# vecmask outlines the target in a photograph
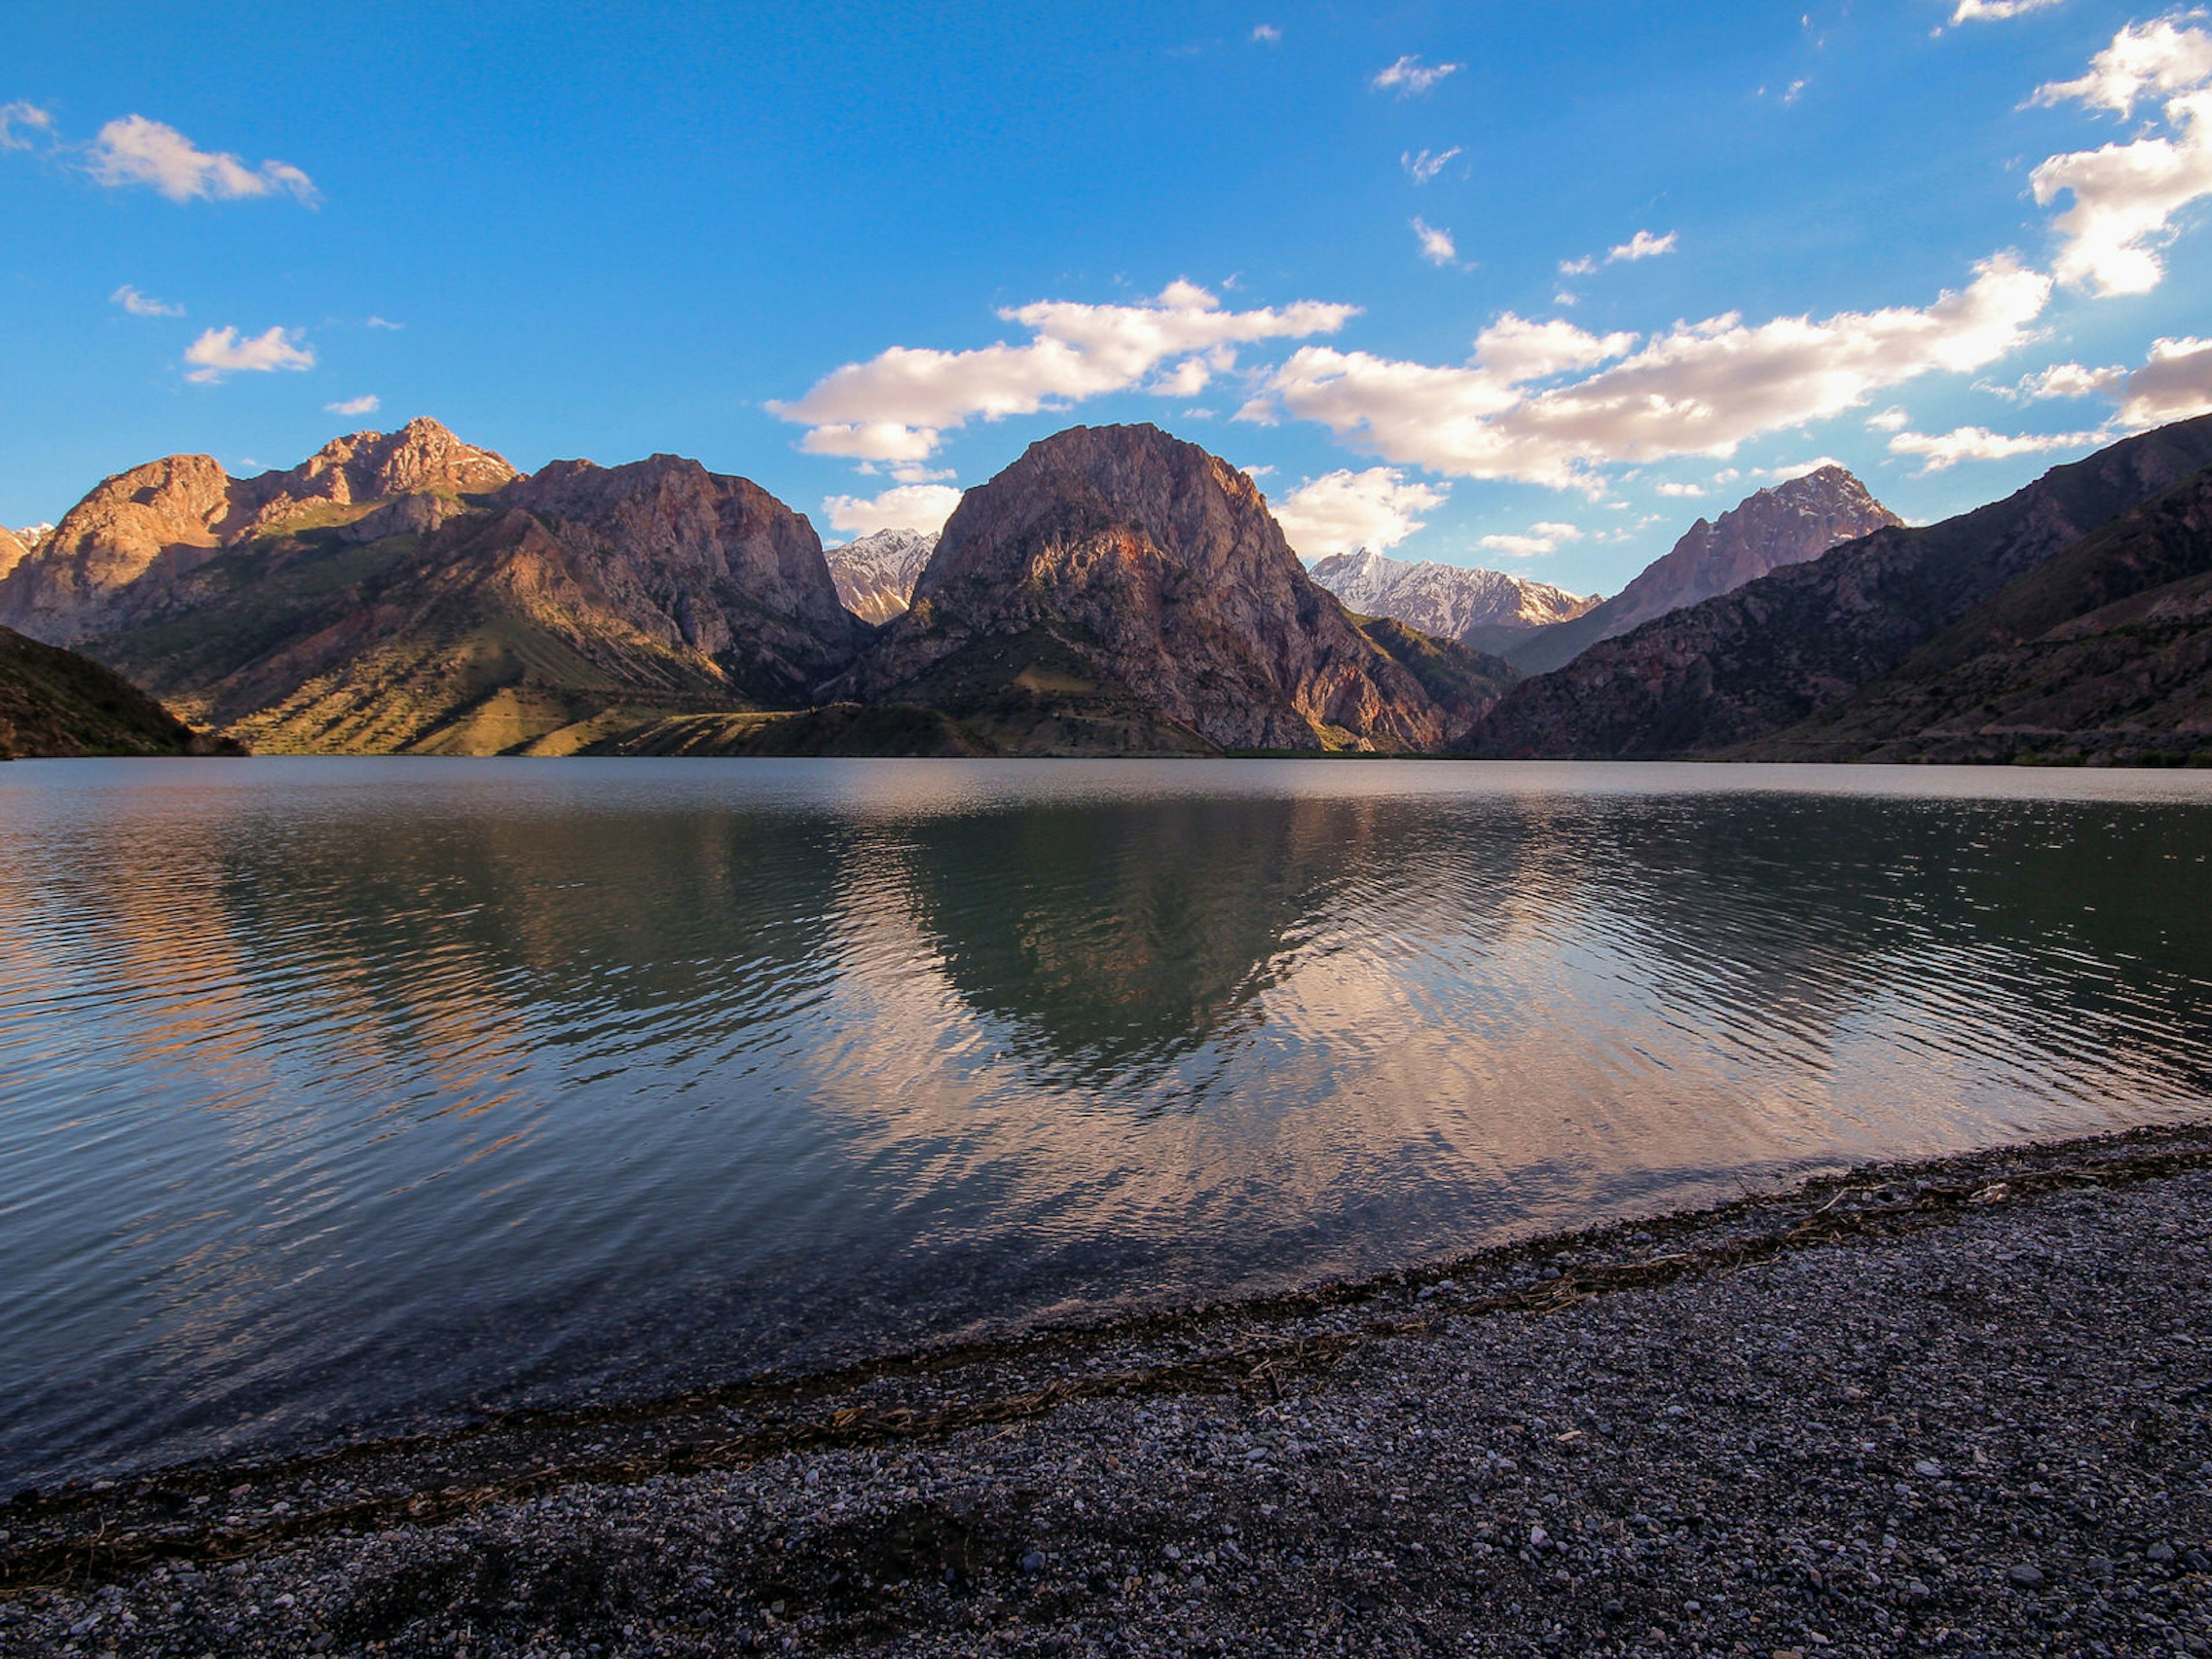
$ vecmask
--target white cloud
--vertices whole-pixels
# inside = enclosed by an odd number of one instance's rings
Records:
[[[1863,402],[1874,392],[1934,371],[1972,371],[2018,347],[2049,300],[2051,279],[2001,256],[1977,267],[1974,282],[1926,307],[1781,319],[1751,326],[1732,313],[1675,327],[1623,357],[1634,336],[1591,337],[1560,321],[1534,325],[1508,318],[1477,343],[1476,357],[1465,367],[1437,367],[1311,345],[1299,348],[1267,383],[1267,392],[1291,415],[1319,422],[1384,460],[1449,474],[1589,489],[1596,468],[1692,453],[1724,457],[1758,434],[1834,415]],[[1526,384],[1545,370],[1611,362],[1611,366],[1569,384],[1534,391]],[[1564,359],[1522,350],[1531,336],[1555,337],[1576,353]]]
[[[1954,25],[1971,21],[2002,21],[2062,3],[2062,0],[1959,0],[1950,21]]]
[[[1662,482],[1656,486],[1656,493],[1662,496],[1680,498],[1703,497],[1708,492],[1705,487],[1692,483],[1672,482]]]
[[[2018,386],[2017,393],[2035,400],[2114,393],[2125,383],[2128,372],[2124,367],[2093,368],[2065,362],[2026,377]]]
[[[1452,263],[1458,257],[1455,245],[1449,230],[1430,226],[1423,218],[1416,217],[1410,222],[1419,243],[1421,256],[1431,263],[1441,266]]]
[[[1561,262],[1559,266],[1559,274],[1569,276],[1588,275],[1597,270],[1599,262],[1594,256],[1583,256],[1579,258]]]
[[[368,394],[350,399],[324,404],[325,411],[347,416],[356,416],[376,412],[380,406],[380,399],[376,394]]]
[[[1279,43],[1282,39],[1282,30],[1278,27],[1266,22],[1255,26],[1249,38],[1252,42],[1272,45]]]
[[[1755,478],[1770,478],[1780,481],[1786,481],[1801,477],[1814,471],[1831,467],[1849,470],[1844,462],[1832,456],[1823,454],[1794,463],[1753,470],[1750,476]]]
[[[932,469],[916,463],[893,464],[889,469],[890,474],[896,483],[912,484],[945,482],[956,477],[956,469]]]
[[[1634,349],[1638,337],[1630,331],[1618,331],[1602,336],[1593,335],[1562,319],[1535,322],[1508,311],[1477,337],[1474,362],[1480,368],[1515,386],[1569,371],[1591,368],[1623,356]]]
[[[2083,77],[2039,88],[2032,101],[2046,105],[2073,100],[2128,117],[2141,97],[2168,94],[2162,108],[2170,133],[2048,157],[2030,175],[2034,198],[2045,207],[2070,191],[2074,204],[2053,222],[2063,240],[2054,270],[2062,283],[2102,295],[2142,294],[2157,287],[2165,271],[2158,252],[2176,212],[2212,191],[2212,35],[2168,18],[2123,28],[2094,59]]]
[[[1492,534],[1481,537],[1479,544],[1481,548],[1517,557],[1535,557],[1551,554],[1563,543],[1582,539],[1583,533],[1579,527],[1570,524],[1546,521],[1533,525],[1527,534]]]
[[[1925,460],[1921,473],[1939,471],[1963,462],[1994,460],[2096,445],[2106,435],[2095,432],[2045,434],[2009,435],[1995,433],[1983,427],[1969,425],[1935,436],[1902,430],[1890,439],[1888,447],[1893,453],[1921,457]]]
[[[143,316],[176,317],[185,315],[185,308],[182,305],[168,303],[143,294],[128,283],[115,289],[110,297],[111,302],[120,306],[131,315]]]
[[[242,337],[237,328],[208,329],[186,349],[184,361],[196,366],[185,379],[200,384],[218,381],[229,372],[303,371],[314,366],[315,356],[283,328],[273,326],[259,336]]]
[[[1609,250],[1606,262],[1637,261],[1668,253],[1675,250],[1679,234],[1672,231],[1662,236],[1656,236],[1647,230],[1638,230],[1629,242],[1613,246]]]
[[[1409,151],[1401,154],[1401,165],[1416,184],[1425,184],[1433,179],[1444,167],[1462,153],[1462,148],[1455,146],[1441,152],[1433,152],[1425,148],[1417,153]]]
[[[927,532],[939,531],[962,498],[961,489],[940,483],[900,484],[872,499],[838,495],[824,499],[823,508],[835,529],[858,536],[891,527]]]
[[[1395,90],[1401,97],[1423,94],[1445,77],[1464,68],[1463,64],[1451,63],[1424,67],[1416,55],[1405,55],[1372,77],[1371,86],[1377,90]]]
[[[1892,406],[1868,417],[1866,423],[1869,429],[1888,432],[1896,432],[1903,429],[1910,424],[1911,416],[1901,407]]]
[[[30,140],[17,134],[16,128],[34,129],[52,137],[54,119],[47,111],[25,101],[14,101],[0,106],[0,148],[27,150],[32,147]]]
[[[1424,526],[1419,515],[1443,503],[1449,488],[1409,480],[1396,468],[1380,466],[1360,471],[1340,470],[1308,482],[1271,507],[1292,548],[1307,558],[1320,558],[1362,546],[1378,551],[1387,550]]]
[[[213,200],[288,194],[311,206],[320,201],[319,195],[306,173],[287,163],[268,160],[254,169],[234,154],[201,151],[175,129],[136,114],[107,122],[85,152],[84,167],[97,182],[109,186],[149,185],[179,204],[197,198]]]
[[[811,453],[876,460],[921,460],[933,453],[947,433],[974,417],[994,420],[1133,388],[1162,364],[1174,395],[1188,396],[1232,362],[1238,343],[1333,332],[1358,311],[1354,307],[1302,301],[1279,309],[1226,310],[1206,289],[1178,280],[1152,301],[1129,306],[1045,301],[1000,313],[1032,331],[1030,341],[955,352],[896,346],[866,362],[844,365],[793,403],[769,402],[770,412],[810,428],[799,447]]]
[[[373,315],[365,319],[365,326],[374,329],[393,331],[398,331],[404,328],[404,324],[389,320],[380,316]]]
[[[2198,415],[2212,409],[2212,340],[2187,337],[2156,339],[2145,365],[2125,377],[2124,392],[2116,420],[2122,427],[2138,429]]]

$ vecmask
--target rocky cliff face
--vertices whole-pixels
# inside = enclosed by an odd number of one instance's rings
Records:
[[[1707,753],[1760,740],[1832,708],[1900,665],[1922,645],[1957,624],[2010,581],[2212,462],[2212,416],[2130,438],[2080,463],[2056,469],[2009,498],[1922,530],[1893,526],[1844,544],[1815,561],[1786,566],[1726,594],[1667,615],[1584,651],[1566,666],[1516,686],[1475,729],[1468,744],[1477,752],[1508,757],[1638,757]]]
[[[476,752],[593,739],[619,718],[806,702],[814,684],[848,665],[866,630],[840,606],[812,527],[755,485],[670,456],[611,469],[580,461],[555,463],[531,479],[428,420],[397,432],[337,440],[299,467],[235,481],[208,457],[171,457],[104,482],[0,582],[0,619],[124,669],[191,714],[266,749]]]
[[[874,624],[886,623],[907,610],[915,585],[939,539],[936,534],[896,528],[879,531],[828,551],[827,559],[842,604],[861,620]]]
[[[1620,593],[1580,617],[1510,645],[1506,653],[1526,672],[1540,673],[1559,666],[1596,641],[1619,636],[1654,618],[1729,592],[1782,567],[1812,560],[1844,542],[1902,522],[1844,468],[1830,465],[1753,494],[1711,523],[1700,518],[1668,552],[1647,568]]]
[[[849,664],[866,632],[840,603],[817,538],[808,521],[748,479],[710,473],[696,461],[659,454],[643,461],[606,469],[582,460],[556,462],[501,492],[500,502],[531,514],[550,527],[585,575],[622,606],[666,617],[682,647],[716,660],[738,686],[757,698],[804,702],[808,690]]]
[[[0,579],[3,579],[30,554],[31,545],[20,532],[0,527]]]
[[[1418,681],[1353,627],[1338,600],[1310,581],[1249,478],[1225,462],[1149,426],[1073,428],[1033,445],[1018,461],[963,499],[915,587],[912,606],[828,694],[939,706],[1006,746],[1040,751],[1194,748],[1431,747],[1449,732],[1448,720]]]
[[[1530,629],[1577,618],[1599,604],[1598,599],[1577,596],[1558,587],[1492,570],[1449,566],[1432,562],[1407,562],[1361,549],[1322,559],[1310,567],[1311,578],[1359,615],[1394,617],[1426,634],[1458,641],[1478,650],[1496,652]]]

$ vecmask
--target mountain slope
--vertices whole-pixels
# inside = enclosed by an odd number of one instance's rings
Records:
[[[2212,469],[2128,512],[2009,584],[1956,627],[1923,647],[1895,671],[1837,708],[1747,748],[1747,757],[1821,760],[2005,761],[2023,756],[2132,759],[2212,750]]]
[[[1502,657],[1474,651],[1459,641],[1425,633],[1394,617],[1355,617],[1352,619],[1367,638],[1418,680],[1455,729],[1466,730],[1487,713],[1522,675]]]
[[[475,753],[571,748],[658,714],[805,702],[812,685],[848,665],[866,630],[842,608],[811,526],[756,485],[665,455],[620,468],[560,461],[529,479],[430,422],[416,421],[397,434],[343,438],[292,471],[233,481],[208,457],[171,457],[105,482],[0,586],[0,612],[52,641],[70,641],[138,679],[189,714],[273,750]]]
[[[1148,426],[1073,428],[1034,444],[1011,466],[963,498],[916,586],[912,607],[888,627],[854,670],[824,695],[932,704],[1012,750],[1039,752],[1430,747],[1447,735],[1450,724],[1416,678],[1358,631],[1336,599],[1311,582],[1248,477],[1218,459]]]
[[[1395,618],[1428,635],[1456,641],[1480,651],[1498,651],[1531,629],[1581,617],[1599,601],[1498,571],[1449,566],[1433,562],[1406,562],[1362,549],[1321,559],[1310,568],[1311,577],[1358,614]]]
[[[0,759],[94,756],[156,756],[235,752],[235,747],[197,733],[155,701],[112,670],[76,653],[35,641],[14,630],[0,626]]]
[[[861,621],[878,625],[888,623],[908,608],[913,588],[939,539],[936,534],[896,528],[879,531],[827,551],[826,559],[842,604]]]
[[[15,532],[0,526],[0,579],[3,579],[30,555],[32,545]]]
[[[1536,675],[1563,665],[1595,642],[1619,636],[1654,618],[1734,590],[1778,568],[1814,559],[1844,542],[1903,521],[1875,498],[1853,474],[1831,465],[1774,487],[1759,490],[1711,523],[1700,517],[1668,552],[1649,566],[1613,599],[1503,647],[1517,667]]]
[[[1468,738],[1474,752],[1503,756],[1642,757],[1711,752],[1759,740],[1834,707],[1899,665],[1926,641],[1959,623],[2004,585],[2212,461],[2212,416],[2127,439],[2081,462],[2056,469],[2008,498],[1926,528],[1887,527],[1809,562],[1784,567],[1727,594],[1653,620],[1623,636],[1592,646],[1566,666],[1515,687]]]

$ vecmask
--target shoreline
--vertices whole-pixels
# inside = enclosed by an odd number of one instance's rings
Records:
[[[1089,1620],[1139,1629],[1158,1617],[1191,1622],[1190,1581],[1227,1641],[1241,1619],[1160,1543],[1136,1575],[1090,1571],[1040,1619],[1061,1537],[1089,1515],[1144,1533],[1188,1531],[1182,1498],[1223,1465],[1168,1455],[1154,1444],[1164,1417],[1270,1421],[1317,1402],[1368,1419],[1396,1413],[1453,1419],[1486,1447],[1478,1475],[1504,1476],[1481,1378],[1505,1361],[1620,1319],[1662,1315],[1651,1366],[1686,1358],[1686,1324],[1661,1304],[1717,1300],[1729,1344],[1771,1342],[1773,1285],[1807,1274],[1848,1280],[1823,1316],[1849,1321],[1860,1295],[1905,1257],[1929,1257],[1944,1273],[1987,1270],[1970,1234],[2036,1235],[2081,1203],[2164,1214],[2167,1233],[2112,1232],[2113,1251],[2179,1237],[2193,1289],[2084,1259],[2089,1310],[2045,1308],[2025,1322],[2088,1342],[2068,1369],[2183,1352],[2197,1370],[2165,1409],[2207,1471],[2154,1547],[2208,1619],[2212,1523],[2212,1272],[2199,1239],[2212,1231],[2212,1122],[1863,1167],[1712,1207],[1531,1239],[1368,1279],[875,1358],[834,1370],[621,1406],[508,1413],[441,1432],[337,1446],[289,1458],[191,1464],[0,1504],[0,1648],[28,1652],[452,1651],[452,1608],[469,1609],[470,1652],[722,1652],[755,1644],[845,1651],[981,1651],[1004,1639],[1082,1644]],[[541,1543],[598,1587],[543,1612],[530,1595],[489,1597],[468,1561],[536,1583],[502,1528],[530,1539],[548,1510],[653,1516],[676,1494],[720,1517],[707,1577],[662,1583],[672,1546],[597,1545],[586,1571],[551,1534]],[[1540,1542],[1503,1549],[1467,1511],[1413,1516],[1371,1493],[1316,1498],[1314,1526],[1396,1538],[1401,1561],[1457,1549],[1468,1570],[1493,1564],[1518,1576],[1566,1552]],[[1316,1480],[1360,1483],[1373,1463],[1344,1431],[1302,1438],[1294,1484],[1277,1449],[1235,1462],[1273,1496],[1242,1504],[1232,1559],[1261,1576],[1255,1542]],[[1008,1442],[1043,1458],[1101,1440],[1149,1468],[1139,1494],[1108,1497],[1121,1472],[1104,1468],[995,1510]],[[794,1538],[852,1533],[859,1510],[890,1529],[844,1550],[859,1564],[779,1595]],[[438,1607],[368,1617],[361,1589],[436,1559],[458,1589]],[[1639,1376],[1632,1365],[1522,1413],[1513,1443]],[[1939,1298],[1926,1342],[1968,1338],[1977,1303]],[[1629,1604],[1620,1591],[1590,1601],[1591,1636],[1618,1644]],[[234,1584],[252,1616],[191,1636]],[[1510,1623],[1476,1610],[1454,1639],[1507,1642]],[[755,1538],[773,1510],[783,1545],[763,1557],[724,1534]],[[1384,1600],[1337,1597],[1347,1619],[1389,1621]],[[1407,1391],[1389,1377],[1438,1369],[1462,1382]],[[2140,1354],[2146,1320],[2193,1326]],[[1308,1549],[1284,1547],[1275,1565],[1310,1576]],[[1597,1429],[1579,1426],[1551,1441],[1564,1459]],[[1843,1415],[1866,1418],[1873,1392],[1859,1388]],[[1409,1519],[1433,1530],[1434,1546],[1401,1537]],[[913,1464],[959,1466],[917,1483]],[[1751,1486],[1769,1477],[1734,1452]]]

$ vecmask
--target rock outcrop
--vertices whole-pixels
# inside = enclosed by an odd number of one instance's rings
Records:
[[[1666,555],[1651,563],[1616,596],[1582,615],[1509,644],[1504,652],[1526,673],[1541,673],[1563,665],[1594,642],[1619,636],[1654,618],[1728,592],[1784,566],[1810,561],[1843,543],[1902,522],[1848,470],[1831,465],[1753,495],[1711,522],[1699,518]]]
[[[1310,568],[1313,580],[1334,593],[1353,613],[1395,618],[1425,634],[1457,641],[1480,652],[1499,653],[1534,629],[1582,617],[1601,601],[1501,572],[1426,562],[1405,562],[1362,549],[1320,559]]]
[[[2212,462],[2212,416],[2129,438],[2077,464],[2059,467],[2008,498],[1926,528],[1888,527],[1844,544],[1816,560],[1783,567],[1731,592],[1664,616],[1584,651],[1565,667],[1516,685],[1476,728],[1467,744],[1476,753],[1508,757],[1644,757],[1711,753],[1763,739],[1833,708],[1904,664],[1918,647],[1960,622],[2009,582]]]
[[[3,578],[32,553],[32,544],[19,532],[0,526],[0,580]]]
[[[1424,750],[1449,735],[1449,721],[1415,678],[1358,632],[1337,599],[1310,580],[1247,475],[1201,449],[1146,425],[1072,428],[1032,445],[1018,460],[962,500],[915,589],[912,605],[827,694],[939,707],[1004,747],[1029,753],[1347,747]]]
[[[877,532],[828,551],[826,556],[842,604],[864,622],[880,626],[908,610],[913,588],[938,542],[937,533],[893,528]]]

